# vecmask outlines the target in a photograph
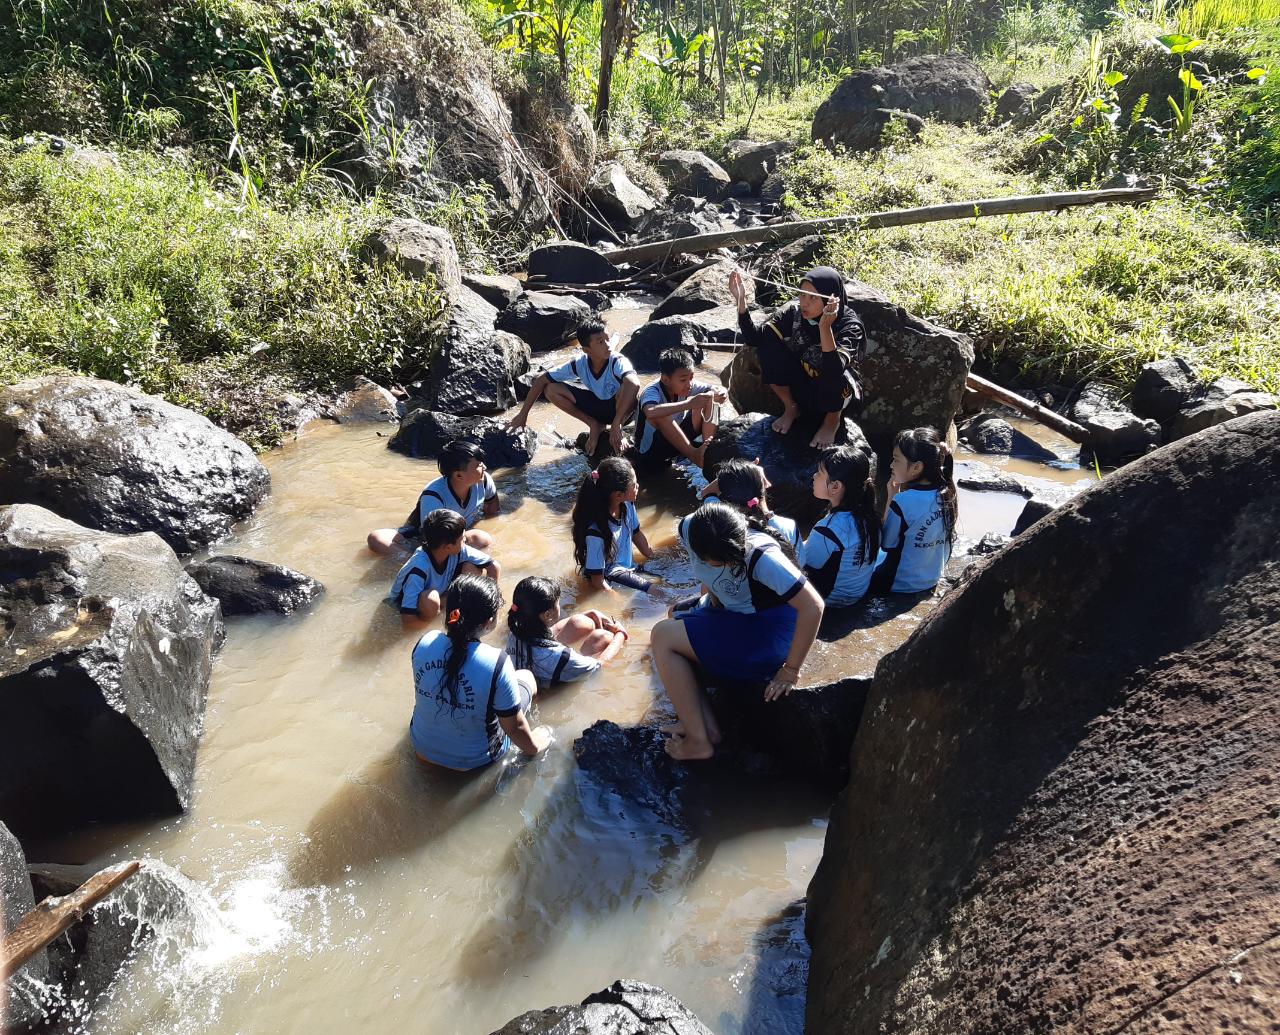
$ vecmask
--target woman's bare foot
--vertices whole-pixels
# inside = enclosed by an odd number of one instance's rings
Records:
[[[783,414],[776,419],[772,425],[772,429],[780,434],[787,434],[791,429],[799,414],[798,407],[792,406],[784,410]]]
[[[824,427],[818,430],[810,441],[810,447],[820,449],[834,445],[836,436],[836,430],[829,430]]]
[[[692,761],[710,759],[714,754],[714,746],[708,741],[695,742],[686,735],[677,735],[668,740],[665,745],[665,749],[669,756],[678,761]]]
[[[676,722],[660,726],[659,731],[664,734],[670,736],[684,736],[686,732],[685,728],[681,722],[677,721]]]
[[[585,445],[585,452],[589,458],[594,456],[597,451],[601,434],[603,430],[603,426],[597,423],[589,425],[587,439]]]

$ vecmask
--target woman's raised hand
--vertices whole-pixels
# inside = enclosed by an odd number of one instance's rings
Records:
[[[834,296],[829,296],[825,303],[819,322],[820,327],[829,328],[833,325],[839,313],[839,300]]]
[[[745,312],[747,307],[745,283],[741,270],[735,269],[729,275],[729,288],[737,306],[739,313]]]

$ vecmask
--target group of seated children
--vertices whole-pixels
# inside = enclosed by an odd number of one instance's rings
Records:
[[[822,448],[811,491],[828,509],[805,538],[794,520],[769,510],[767,476],[759,464],[736,459],[721,465],[697,510],[678,521],[677,534],[699,586],[697,594],[673,603],[650,637],[656,671],[676,711],[677,722],[666,729],[668,754],[683,761],[711,757],[721,736],[703,687],[710,683],[764,683],[767,701],[789,693],[797,683],[826,606],[848,606],[868,594],[931,590],[940,578],[956,535],[957,497],[950,450],[931,427],[902,431],[895,441],[886,505],[877,509],[872,457],[856,447],[833,444],[844,412],[860,395],[856,364],[864,334],[835,271],[821,268],[807,275],[800,298],[757,329],[746,312],[741,281],[733,281],[745,338],[759,349],[765,377],[785,409],[773,426],[784,434],[796,420],[817,416],[812,443]],[[562,617],[558,583],[537,575],[517,584],[508,613],[506,651],[479,642],[496,624],[503,601],[490,536],[470,525],[498,511],[497,491],[478,446],[453,441],[441,452],[440,477],[427,486],[405,526],[371,532],[367,544],[377,553],[417,547],[396,577],[391,596],[407,624],[420,625],[443,615],[444,631],[426,631],[412,652],[417,697],[410,734],[421,759],[461,771],[489,764],[512,745],[533,756],[550,742],[549,730],[530,727],[528,712],[537,691],[591,675],[620,652],[629,635],[621,625],[597,609]],[[643,468],[681,456],[701,465],[725,391],[695,382],[694,359],[680,348],[662,353],[659,378],[642,392],[630,361],[613,352],[603,326],[591,321],[577,332],[584,354],[538,377],[510,427],[524,427],[533,404],[542,396],[587,425],[590,456],[604,433],[619,454],[628,446],[622,429],[635,413],[634,460]],[[577,569],[593,590],[654,592],[656,584],[635,563],[655,556],[635,511],[639,484],[632,461],[618,454],[602,461],[584,479],[573,508],[571,530]]]

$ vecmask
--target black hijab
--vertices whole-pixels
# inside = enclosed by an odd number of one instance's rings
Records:
[[[861,361],[865,345],[865,331],[861,321],[848,303],[844,277],[833,267],[817,267],[807,272],[802,280],[812,284],[816,292],[825,298],[833,296],[839,301],[839,311],[831,330],[838,348],[846,353],[850,362],[856,364]],[[820,350],[820,336],[818,320],[808,321],[800,315],[799,302],[792,302],[790,326],[786,328],[789,347],[797,354],[807,354],[814,350]]]

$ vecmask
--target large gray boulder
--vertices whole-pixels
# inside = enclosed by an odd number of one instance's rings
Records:
[[[570,241],[561,241],[539,247],[531,252],[527,265],[529,277],[554,283],[584,285],[606,282],[617,278],[618,272],[611,262],[595,249],[587,245]]]
[[[1015,121],[1032,114],[1035,102],[1041,90],[1029,83],[1015,83],[1003,91],[995,103],[994,116],[997,122]]]
[[[981,120],[988,107],[991,89],[990,80],[977,64],[963,54],[949,54],[915,56],[895,65],[857,71],[845,78],[818,108],[812,125],[812,140],[853,147],[847,140],[848,134],[878,110],[895,110],[921,117],[930,117],[954,123],[973,123]]]
[[[12,931],[28,912],[34,908],[35,900],[22,846],[5,825],[0,821],[0,938]],[[42,950],[0,985],[0,1021],[6,1020],[15,1030],[33,1025],[42,1016],[38,1004],[40,984],[48,979],[50,966],[47,951]]]
[[[0,664],[0,814],[20,837],[63,833],[91,821],[123,820],[179,811],[189,804],[196,751],[215,648],[222,634],[219,608],[187,574],[171,549],[153,533],[125,536],[84,528],[34,505],[0,507],[0,610],[7,633]]]
[[[355,376],[347,382],[341,394],[323,411],[326,417],[344,424],[371,423],[384,423],[398,420],[398,409],[395,397],[389,390],[362,376]]]
[[[845,284],[849,301],[865,325],[867,339],[866,354],[862,367],[866,400],[857,421],[877,452],[887,451],[899,429],[928,425],[945,432],[959,408],[965,383],[974,355],[970,338],[914,316],[877,291],[857,281]],[[721,375],[738,412],[758,411],[779,414],[782,406],[762,378],[756,350],[748,348],[739,352]]]
[[[531,461],[538,447],[538,434],[530,428],[511,432],[499,421],[486,417],[453,415],[415,407],[406,414],[399,429],[388,443],[388,448],[415,458],[436,459],[447,443],[458,438],[478,444],[484,450],[487,467],[493,468],[525,466]]]
[[[263,561],[232,555],[218,555],[199,562],[188,563],[186,570],[206,595],[218,601],[224,616],[267,613],[288,614],[309,606],[324,593],[324,586],[316,580],[293,569]]]
[[[433,278],[438,286],[443,290],[461,286],[461,270],[457,249],[451,234],[443,228],[427,224],[410,217],[399,217],[389,221],[370,234],[365,243],[365,253],[375,261],[390,262],[415,279]]]
[[[816,1035],[975,1035],[988,1032],[1259,1031],[1271,1026],[1280,957],[1272,947],[1280,917],[1275,891],[1275,774],[1280,764],[1280,486],[1280,412],[1240,418],[1150,454],[1113,474],[976,566],[967,581],[939,604],[904,645],[880,662],[855,741],[849,787],[833,809],[824,855],[808,891],[807,933],[813,949],[805,1030]]]
[[[675,315],[699,313],[708,310],[737,305],[729,289],[729,275],[736,270],[744,275],[748,304],[755,299],[755,281],[736,262],[727,259],[711,263],[692,273],[653,310],[649,318],[651,322]]]
[[[770,174],[778,168],[780,160],[789,155],[795,150],[795,145],[788,141],[761,142],[746,140],[731,140],[725,145],[723,167],[733,181],[746,183],[757,193]]]
[[[583,322],[593,317],[595,311],[589,303],[575,297],[532,290],[524,294],[497,318],[497,328],[520,337],[535,351],[545,351],[561,347]]]
[[[847,150],[857,152],[873,151],[888,145],[897,134],[905,134],[913,140],[919,137],[925,127],[924,119],[913,113],[893,108],[875,108],[840,124],[838,135],[824,142],[837,144]]]
[[[631,180],[620,163],[611,162],[596,170],[588,182],[586,189],[587,198],[607,221],[620,230],[632,230],[646,214],[657,209],[658,204],[652,197]]]
[[[37,503],[87,527],[121,533],[155,532],[179,552],[192,552],[228,534],[234,523],[249,516],[270,488],[270,475],[247,446],[200,415],[120,384],[88,378],[58,375],[25,380],[0,392],[0,503]]]
[[[1112,387],[1099,383],[1087,384],[1072,408],[1072,417],[1089,433],[1088,448],[1102,460],[1115,461],[1142,455],[1159,445],[1161,438],[1161,429],[1158,422],[1139,417],[1127,408]]]
[[[516,277],[502,274],[493,275],[464,272],[462,276],[462,284],[500,312],[514,302],[524,289],[521,283]]]
[[[1269,393],[1257,391],[1252,385],[1239,379],[1224,377],[1205,385],[1198,385],[1176,414],[1171,419],[1168,426],[1168,436],[1171,441],[1179,439],[1240,416],[1277,407],[1277,397]]]
[[[448,292],[443,333],[424,385],[422,398],[431,408],[460,415],[500,413],[515,402],[515,380],[529,368],[531,355],[529,344],[513,334],[495,329],[498,311],[477,294],[464,286]]]
[[[721,201],[728,195],[732,180],[726,170],[702,152],[690,150],[669,150],[659,155],[656,164],[660,173],[666,181],[672,193],[704,198],[714,201]]]
[[[514,1019],[490,1035],[712,1035],[711,1031],[677,999],[660,988],[637,981],[622,978],[605,989],[587,996],[581,1004],[530,1011]]]

